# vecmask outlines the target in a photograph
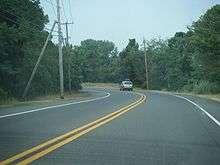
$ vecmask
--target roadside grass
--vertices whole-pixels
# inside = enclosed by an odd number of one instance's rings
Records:
[[[220,102],[220,93],[216,94],[198,94],[192,93],[182,92],[184,93],[181,92],[176,94],[181,94],[186,95],[199,97],[208,99]]]
[[[180,95],[191,96],[203,98],[216,101],[219,102],[220,102],[220,93],[216,94],[198,94],[191,92],[178,92],[174,91],[162,90],[148,90],[151,91],[159,91],[165,93],[170,93]]]
[[[45,96],[42,96],[36,97],[26,101],[20,101],[13,98],[3,101],[0,100],[0,108],[15,106],[20,106],[36,104],[40,104],[51,105],[61,103],[72,100],[83,99],[88,99],[92,97],[92,94],[89,93],[84,91],[80,91],[76,92],[72,92],[72,93],[67,92],[65,93],[65,97],[64,99],[60,99],[59,94],[53,94]],[[163,90],[160,91],[167,92],[171,92],[173,93],[199,97],[217,101],[220,102],[220,93],[216,94],[198,94],[190,92],[178,92]],[[88,82],[86,83],[82,83],[82,87],[85,88],[102,88],[119,89],[119,84],[115,83],[92,83]],[[136,91],[145,90],[138,87],[135,87],[134,90]]]
[[[82,83],[82,87],[85,88],[90,88],[88,87],[93,88],[91,87],[96,88],[115,88],[113,89],[118,88],[119,88],[119,84],[115,83],[95,83],[85,82],[87,83]]]
[[[73,92],[71,93],[67,92],[64,94],[65,98],[64,99],[60,99],[60,95],[58,94],[49,95],[45,96],[35,97],[32,101],[32,102],[43,101],[48,102],[46,101],[57,100],[67,100],[67,101],[69,100],[81,98],[90,97],[91,95],[90,93],[82,91],[76,91],[78,92]]]
[[[88,83],[83,83],[82,86],[84,88],[104,88],[115,89],[119,90],[120,86],[120,84],[116,83],[94,83],[86,82]],[[137,92],[141,90],[146,90],[139,87],[134,87],[134,91],[138,91]]]
[[[19,102],[18,100],[14,98],[10,98],[6,100],[0,100],[0,107],[9,106],[7,105],[12,105],[19,104],[20,100]]]
[[[87,92],[82,91],[79,91],[70,93],[68,92],[64,94],[65,96],[65,98],[64,99],[60,99],[59,94],[53,94],[45,96],[40,96],[33,98],[29,100],[24,101],[20,101],[13,98],[9,100],[3,101],[0,102],[0,108],[8,107],[19,106],[31,105],[33,104],[50,105],[57,104],[65,102],[72,100],[74,100],[87,99],[92,98],[92,94],[91,94]]]
[[[220,102],[220,93],[216,94],[198,94],[191,92],[181,92],[169,91],[165,89],[161,90],[163,92],[171,92],[176,94],[180,94],[192,96],[195,96],[208,99],[213,100]],[[84,83],[81,85],[85,88],[93,87],[96,88],[106,88],[117,89],[119,88],[119,84],[115,83],[94,83],[86,82],[88,83]],[[134,89],[135,91],[146,90],[139,87],[135,87]]]

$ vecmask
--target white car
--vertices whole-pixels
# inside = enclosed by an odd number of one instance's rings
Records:
[[[122,91],[126,90],[133,91],[133,83],[129,80],[125,80],[127,81],[122,81],[121,85],[120,86],[120,90]]]

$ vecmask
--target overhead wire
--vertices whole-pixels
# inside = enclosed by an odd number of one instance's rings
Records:
[[[61,0],[61,7],[62,5],[61,9],[63,13],[66,20],[67,21],[68,21],[67,16],[65,12],[65,7],[63,1],[64,0]]]
[[[56,4],[53,4],[55,3],[51,0],[44,0],[49,4],[49,6],[50,4],[53,11],[55,19],[56,17],[56,9],[55,11]]]
[[[52,6],[56,7],[56,4],[53,3],[52,0],[43,0],[45,1],[52,5]]]
[[[56,16],[56,11],[54,7],[55,6],[52,1],[53,0],[50,0],[50,4],[52,5],[52,9],[54,13],[55,18]],[[47,0],[47,2],[48,2],[48,1]]]
[[[70,0],[68,0],[69,5],[68,3],[70,15],[72,21],[73,23],[73,17],[72,13]]]
[[[69,8],[70,19],[72,22],[73,23],[74,22],[73,17],[72,10],[72,6],[70,0],[68,0],[68,4]],[[73,35],[73,28],[71,28],[71,31]],[[71,37],[69,37],[70,41],[72,40]]]
[[[4,15],[2,15],[0,14],[0,17],[3,17],[8,20],[18,25],[20,24],[16,21]],[[1,14],[3,12],[0,11]]]
[[[12,22],[16,23],[18,26],[19,24],[20,23],[4,15],[1,15],[4,14],[8,14],[22,20],[22,19],[27,21],[29,24],[33,25],[35,29],[40,28],[42,28],[40,26],[31,22],[23,17],[16,15],[6,10],[0,8],[0,12],[3,14],[0,15],[1,16],[7,19]],[[48,28],[44,27],[45,30],[49,30],[50,32],[51,28]],[[53,31],[56,32],[58,31]]]

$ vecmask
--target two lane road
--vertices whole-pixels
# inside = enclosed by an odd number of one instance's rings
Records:
[[[77,131],[87,131],[79,136],[77,135],[81,132],[75,132],[78,137],[71,140],[67,143],[40,157],[30,163],[37,164],[126,164],[148,164],[157,165],[188,164],[211,164],[215,165],[220,164],[220,127],[202,112],[196,106],[185,100],[171,95],[153,92],[147,93],[142,91],[143,94],[147,95],[147,99],[145,103],[142,95],[131,92],[120,92],[115,90],[105,89],[97,89],[105,95],[105,92],[109,92],[111,96],[100,99],[82,103],[48,109],[40,111],[3,118],[0,119],[0,160],[5,160],[45,142],[92,122],[104,116],[114,113],[111,120],[111,115],[104,120],[110,120],[103,124],[99,122],[91,126],[92,130],[83,129]],[[220,104],[216,102],[210,102],[205,105],[207,109],[219,122]],[[11,164],[22,162],[30,157],[36,157],[36,152],[32,153],[12,162]],[[117,114],[114,112],[121,110]],[[204,101],[201,101],[203,107]]]

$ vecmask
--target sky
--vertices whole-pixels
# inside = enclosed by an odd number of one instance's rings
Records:
[[[191,25],[193,21],[195,21],[211,7],[216,4],[220,4],[220,0],[62,0],[61,7],[61,14],[62,22],[74,22],[74,24],[69,26],[70,42],[74,45],[79,45],[81,41],[86,39],[107,40],[114,42],[120,51],[127,46],[129,38],[135,38],[140,45],[143,39],[150,40],[154,38],[159,38],[166,39],[172,37],[176,32],[187,31],[187,26]],[[54,20],[56,20],[56,0],[41,0],[41,5],[48,16],[50,21],[47,27],[51,27]],[[63,26],[63,34],[65,30]]]

